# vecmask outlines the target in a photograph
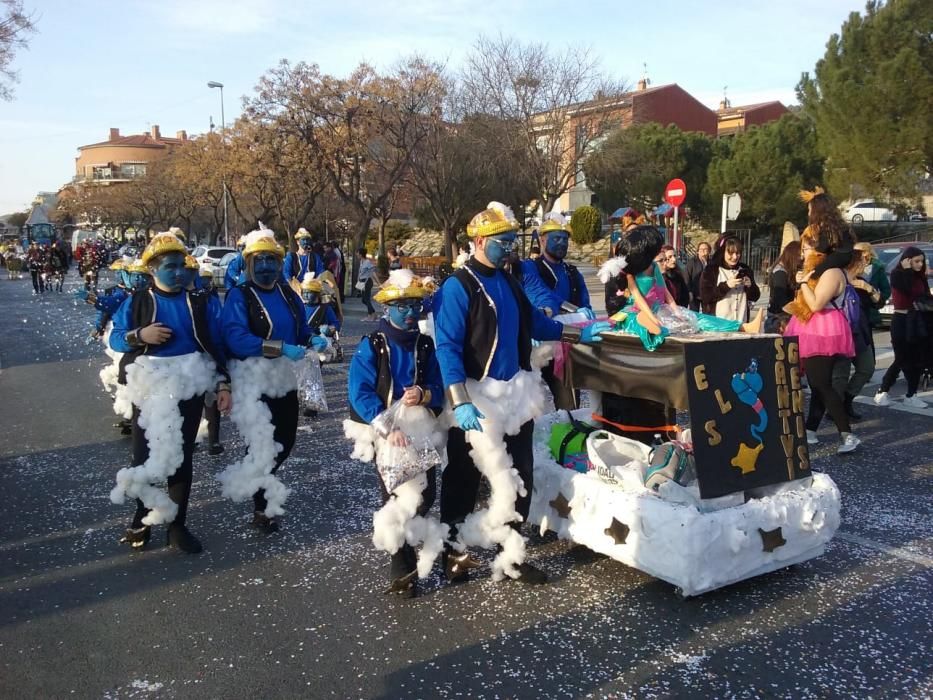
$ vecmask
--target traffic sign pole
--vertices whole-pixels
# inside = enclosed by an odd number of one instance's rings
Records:
[[[687,189],[683,180],[676,178],[669,182],[665,188],[664,200],[674,208],[673,234],[671,243],[675,250],[679,250],[678,239],[679,207],[685,202]]]

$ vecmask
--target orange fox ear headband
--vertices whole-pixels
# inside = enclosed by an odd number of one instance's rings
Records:
[[[825,195],[825,191],[821,186],[816,186],[813,191],[805,190],[801,190],[799,193],[799,198],[805,203],[809,203],[816,197],[820,195]]]

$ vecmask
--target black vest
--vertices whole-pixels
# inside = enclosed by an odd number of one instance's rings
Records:
[[[272,326],[258,297],[256,285],[251,281],[240,285],[247,311],[247,318],[250,332],[268,341],[272,330]],[[281,281],[276,281],[275,286],[284,298],[295,323],[296,336],[299,340],[302,336],[301,330],[305,324],[304,307],[293,290]]]
[[[213,342],[207,317],[207,310],[210,294],[204,289],[187,292],[189,309],[192,318],[196,342],[202,352],[209,354],[214,361],[218,372],[229,382],[229,376],[222,358]],[[131,303],[131,316],[133,327],[138,329],[155,322],[155,293],[151,288],[132,294]],[[139,356],[146,353],[148,344],[123,354],[119,364],[118,382],[122,384],[126,384],[126,369]]]
[[[576,267],[570,263],[560,262],[568,276],[570,287],[570,298],[565,300],[576,306],[581,306],[581,290],[580,281],[581,277]],[[551,289],[555,289],[558,281],[555,275],[543,257],[540,257],[535,260],[535,264],[538,270],[539,275],[545,284]]]
[[[388,343],[384,334],[378,331],[367,336],[376,359],[377,368],[376,393],[383,402],[383,406],[388,407],[392,388],[392,379]],[[430,336],[420,334],[416,342],[415,357],[415,373],[412,385],[419,385],[421,379],[426,373],[427,365],[434,350],[434,344]],[[351,420],[361,423],[369,424],[358,415],[350,402],[349,407]],[[437,415],[440,411],[436,409],[430,409]]]
[[[472,258],[466,264],[455,272],[453,277],[460,281],[467,293],[469,301],[465,332],[465,345],[463,355],[464,369],[467,377],[481,381],[486,375],[486,367],[494,351],[497,331],[497,317],[478,281],[471,272],[481,279],[483,266]],[[530,319],[533,309],[524,292],[511,275],[505,273],[505,277],[517,302],[519,323],[514,341],[509,337],[499,337],[498,342],[517,342],[520,369],[530,371],[531,341]]]

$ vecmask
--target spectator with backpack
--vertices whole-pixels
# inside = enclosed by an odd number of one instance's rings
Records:
[[[836,451],[841,454],[852,452],[861,442],[851,431],[849,418],[841,396],[833,389],[832,380],[834,366],[840,357],[851,358],[856,354],[850,323],[842,309],[846,299],[848,285],[845,273],[839,268],[828,268],[816,277],[816,271],[833,252],[831,248],[825,253],[816,250],[817,239],[809,227],[801,236],[801,250],[804,260],[803,269],[797,273],[797,281],[800,286],[797,298],[785,308],[792,315],[784,335],[798,337],[800,359],[812,390],[809,410],[805,425],[808,445],[819,444],[816,432],[824,413],[828,411],[839,432],[842,443]],[[845,226],[836,210],[836,225]]]

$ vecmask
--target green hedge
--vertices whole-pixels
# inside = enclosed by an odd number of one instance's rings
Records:
[[[591,206],[582,206],[574,210],[571,219],[571,232],[572,240],[578,244],[584,244],[591,243],[598,240],[601,230],[601,217],[598,209]]]

